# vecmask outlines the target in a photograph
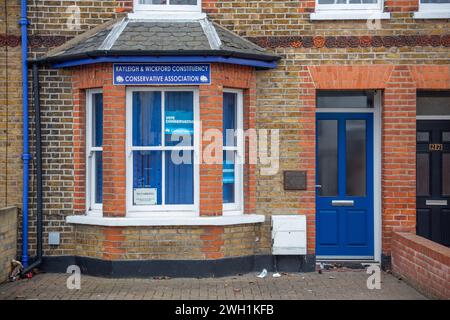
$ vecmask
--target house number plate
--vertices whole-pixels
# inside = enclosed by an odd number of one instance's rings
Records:
[[[442,151],[443,149],[443,144],[429,144],[429,150],[432,151]]]

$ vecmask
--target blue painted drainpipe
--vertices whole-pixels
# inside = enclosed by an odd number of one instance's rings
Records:
[[[22,89],[23,111],[23,152],[22,156],[23,164],[23,184],[22,207],[22,263],[24,267],[28,266],[28,202],[29,168],[29,162],[31,158],[29,151],[28,128],[29,128],[28,119],[28,76],[27,55],[28,51],[27,48],[28,44],[27,31],[28,22],[27,17],[27,0],[21,0],[21,17],[18,24],[21,26],[22,68]]]

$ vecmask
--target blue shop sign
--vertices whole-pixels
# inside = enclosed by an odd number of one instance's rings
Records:
[[[211,78],[210,64],[114,64],[113,69],[114,85],[201,85],[210,84]]]

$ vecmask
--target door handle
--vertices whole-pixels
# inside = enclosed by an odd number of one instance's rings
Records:
[[[315,185],[316,188],[322,188],[322,185]]]
[[[354,206],[354,200],[332,200],[332,206]]]

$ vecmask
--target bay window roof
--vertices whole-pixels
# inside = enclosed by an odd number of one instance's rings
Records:
[[[217,24],[211,22],[206,18],[198,20],[139,20],[124,18],[120,20],[113,20],[101,25],[78,36],[59,47],[52,50],[44,57],[37,60],[53,63],[78,59],[118,56],[214,56],[259,60],[257,61],[273,62],[278,61],[279,57]]]

